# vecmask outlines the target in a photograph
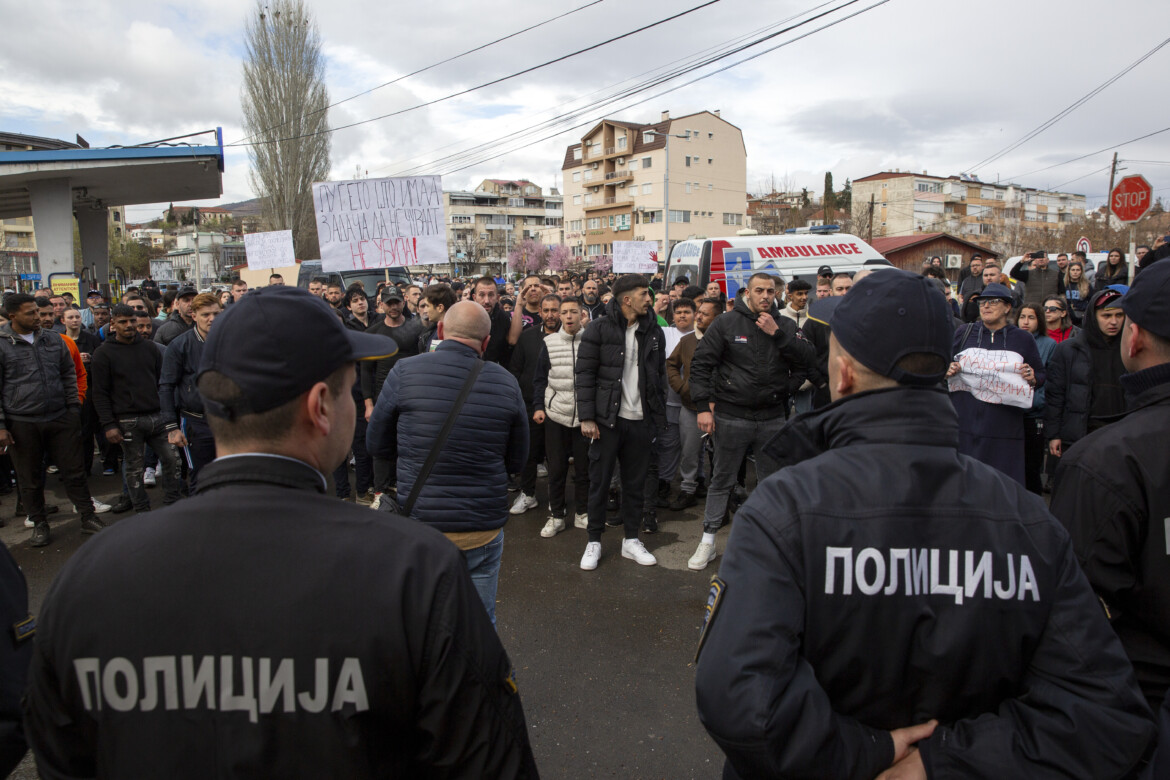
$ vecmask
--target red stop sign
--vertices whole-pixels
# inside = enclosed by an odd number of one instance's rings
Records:
[[[1148,181],[1141,175],[1132,175],[1124,178],[1116,185],[1111,194],[1110,199],[1112,213],[1122,222],[1134,222],[1142,218],[1152,205],[1152,188]]]

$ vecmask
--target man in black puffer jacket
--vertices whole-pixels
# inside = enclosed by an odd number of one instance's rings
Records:
[[[776,292],[774,276],[758,272],[749,279],[747,291],[732,311],[716,319],[697,346],[692,366],[691,396],[698,410],[697,420],[700,430],[714,435],[715,457],[706,503],[703,538],[687,566],[699,571],[716,557],[715,534],[721,527],[733,484],[748,447],[754,445],[757,479],[761,481],[778,467],[774,460],[763,452],[763,445],[784,426],[788,403],[788,392],[792,371],[816,372],[816,351],[791,319],[771,314]]]
[[[1045,405],[1045,433],[1049,442],[1049,453],[1057,458],[1074,443],[1105,424],[1104,418],[1125,412],[1124,395],[1119,379],[1125,371],[1118,348],[1125,316],[1120,307],[1121,293],[1106,289],[1092,296],[1087,305],[1083,329],[1077,336],[1058,344],[1048,364]]]
[[[657,563],[638,538],[652,442],[666,424],[665,398],[667,383],[665,373],[664,334],[650,309],[651,301],[647,280],[639,275],[625,275],[616,282],[606,315],[590,322],[583,336],[576,364],[575,387],[582,434],[591,440],[589,455],[588,543],[580,565],[585,570],[595,569],[600,556],[608,490],[615,466],[620,462],[622,499],[621,512],[625,535],[621,555],[646,566]]]

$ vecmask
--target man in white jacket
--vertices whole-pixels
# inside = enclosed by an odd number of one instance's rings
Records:
[[[551,538],[565,529],[567,514],[566,487],[570,457],[573,465],[574,481],[575,528],[586,529],[588,522],[586,504],[589,492],[588,457],[589,440],[581,434],[576,402],[574,379],[577,356],[582,334],[582,305],[578,299],[568,298],[560,303],[561,329],[545,336],[534,377],[533,420],[537,423],[544,423],[550,511],[550,516],[541,532],[542,537]]]

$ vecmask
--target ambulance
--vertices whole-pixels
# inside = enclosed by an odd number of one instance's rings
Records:
[[[693,239],[680,242],[673,247],[665,269],[666,288],[670,287],[677,278],[685,276],[691,284],[706,288],[709,282],[717,282],[730,300],[755,272],[763,272],[779,276],[786,283],[796,278],[804,279],[815,287],[818,269],[828,265],[834,273],[853,273],[867,266],[893,267],[878,251],[856,236],[838,232],[834,225],[776,235],[745,235],[722,238]]]

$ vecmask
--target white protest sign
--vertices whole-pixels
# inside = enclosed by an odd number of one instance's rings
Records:
[[[630,273],[653,274],[658,271],[657,241],[614,241],[613,246],[613,273]]]
[[[247,259],[247,265],[250,270],[261,270],[294,265],[296,261],[291,230],[276,231],[245,234],[244,241]]]
[[[439,176],[422,176],[313,183],[313,197],[323,272],[344,271],[448,262],[442,190]]]
[[[1006,405],[1027,409],[1031,408],[1034,391],[1019,372],[1024,363],[1023,356],[1013,351],[996,351],[979,348],[969,348],[959,353],[955,360],[960,364],[960,371],[948,380],[950,392],[969,392],[979,400],[987,403]]]

